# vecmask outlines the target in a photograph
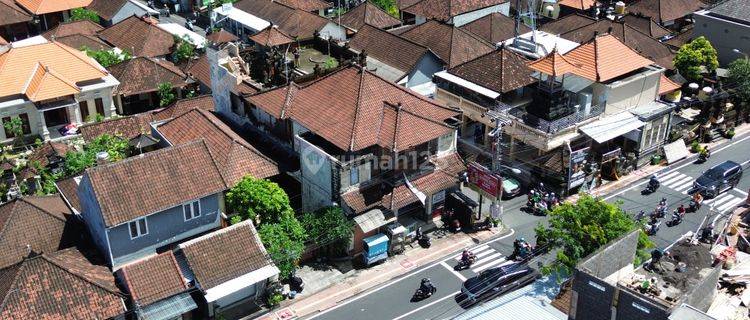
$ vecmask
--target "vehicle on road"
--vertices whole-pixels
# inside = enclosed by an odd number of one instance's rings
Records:
[[[420,286],[415,292],[412,297],[412,301],[419,301],[428,298],[433,295],[436,291],[436,287],[432,284],[429,278],[423,278],[421,281]]]
[[[694,181],[693,189],[701,193],[704,197],[713,198],[737,186],[742,176],[742,169],[741,165],[733,161],[726,161],[713,167],[706,171]]]
[[[470,304],[476,302],[481,299],[488,299],[522,287],[534,281],[540,274],[525,263],[520,263],[516,262],[498,267],[488,269],[483,271],[477,276],[468,279],[463,283],[460,294],[465,296],[465,302]]]
[[[517,196],[521,193],[522,189],[521,184],[518,179],[512,177],[506,176],[502,176],[502,199],[509,199]]]

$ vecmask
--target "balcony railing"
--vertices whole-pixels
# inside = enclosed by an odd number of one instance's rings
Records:
[[[522,122],[526,125],[543,132],[553,134],[565,129],[572,127],[581,122],[592,118],[601,115],[605,109],[603,105],[592,105],[588,114],[584,114],[584,112],[580,111],[558,119],[552,120],[546,120],[528,113],[526,112],[525,108],[521,107],[514,108],[509,111],[509,114]]]

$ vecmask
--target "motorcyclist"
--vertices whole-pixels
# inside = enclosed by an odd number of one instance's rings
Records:
[[[699,204],[703,201],[703,197],[700,192],[695,192],[693,195],[692,200],[697,204],[695,205]]]
[[[683,215],[677,210],[675,210],[672,215],[672,220],[675,222],[681,222],[682,218]]]
[[[434,287],[429,278],[424,278],[421,280],[420,289],[422,292],[422,293],[426,295],[431,294]]]
[[[710,151],[707,146],[700,150],[700,156],[704,158],[704,159],[708,159],[710,156]]]
[[[684,215],[686,212],[686,207],[685,209],[684,204],[682,204],[677,208],[677,212],[681,215]]]
[[[659,187],[660,183],[657,174],[653,174],[655,175],[652,175],[649,181],[649,186],[654,189]]]
[[[638,221],[640,221],[646,214],[647,213],[643,210],[642,210],[635,216],[635,220]]]
[[[471,260],[475,259],[474,258],[474,254],[470,251],[468,249],[464,249],[461,258],[464,263],[469,264],[470,264]]]

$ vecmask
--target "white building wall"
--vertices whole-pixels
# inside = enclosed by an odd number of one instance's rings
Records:
[[[314,146],[298,136],[295,136],[295,145],[299,145],[300,171],[300,176],[302,184],[302,209],[305,211],[313,211],[319,208],[332,205],[333,192],[332,187],[332,173],[335,166],[333,162],[336,160],[328,155],[320,149]]]
[[[510,2],[506,2],[504,3],[488,7],[470,12],[455,16],[452,20],[454,25],[457,27],[464,25],[483,17],[492,13],[499,12],[506,16],[509,16]]]
[[[150,12],[146,10],[146,9],[142,7],[137,5],[130,1],[127,1],[123,6],[112,18],[112,24],[115,24],[133,15],[140,17]]]
[[[322,37],[326,39],[330,37],[337,40],[342,41],[346,40],[346,29],[332,22],[328,22],[322,29],[319,33]]]
[[[614,114],[632,109],[636,107],[648,104],[655,100],[658,96],[658,88],[661,72],[651,72],[638,77],[628,79],[612,83],[606,86],[606,105],[605,112],[607,115]]]

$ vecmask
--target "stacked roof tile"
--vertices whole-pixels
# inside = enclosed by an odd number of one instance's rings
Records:
[[[402,7],[402,11],[410,13],[419,16],[440,21],[447,22],[452,18],[459,15],[492,6],[507,2],[507,0],[421,0],[406,7]]]
[[[436,21],[428,21],[401,34],[401,36],[414,42],[422,45],[430,49],[446,62],[450,68],[471,60],[477,57],[488,53],[494,51],[494,45],[484,40],[471,32]]]
[[[516,53],[505,48],[502,48],[495,51],[479,57],[473,60],[457,66],[448,70],[448,72],[476,84],[500,93],[505,93],[525,86],[537,81],[531,77],[531,71],[527,65],[528,61],[526,58]]]
[[[141,18],[133,15],[103,30],[99,33],[100,37],[109,43],[137,57],[158,57],[170,54],[175,44],[173,35],[158,27],[154,21],[147,17]]]
[[[353,29],[358,30],[367,25],[382,29],[390,28],[401,24],[400,20],[392,16],[377,6],[368,1],[365,1],[355,7],[341,16],[341,23]]]
[[[188,287],[185,282],[183,275],[172,251],[167,252],[149,257],[149,258],[132,263],[123,267],[122,272],[125,282],[133,300],[142,306],[148,305],[186,291]]]

